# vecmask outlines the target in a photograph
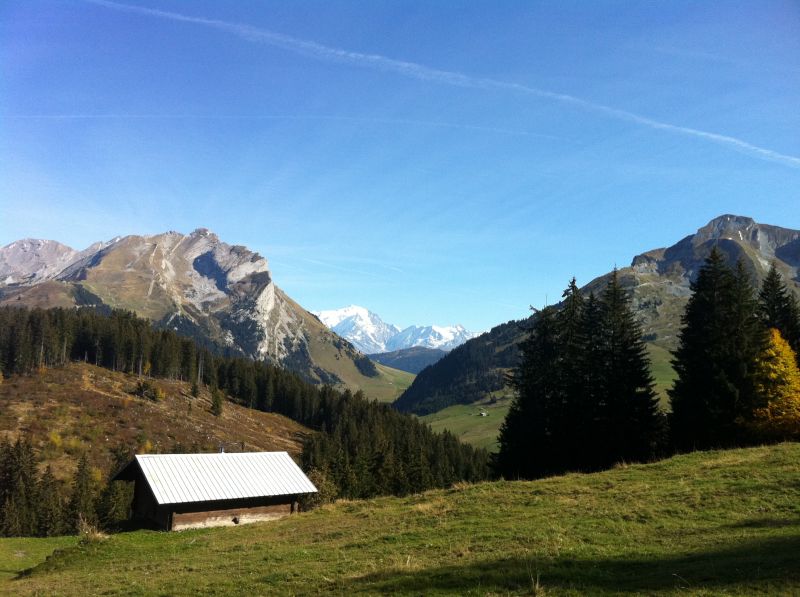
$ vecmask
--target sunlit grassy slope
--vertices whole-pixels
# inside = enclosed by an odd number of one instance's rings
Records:
[[[393,402],[405,389],[409,387],[415,378],[414,374],[389,367],[378,363],[374,363],[380,374],[380,376],[373,378],[367,378],[361,382],[361,388],[367,396],[382,402]]]
[[[375,362],[378,373],[377,377],[369,377],[360,372],[352,358],[347,358],[347,352],[337,348],[330,342],[331,333],[325,328],[328,337],[321,332],[310,339],[309,344],[310,352],[315,363],[324,369],[335,373],[341,379],[342,384],[338,389],[362,390],[368,398],[382,402],[392,402],[413,382],[415,375],[407,372],[398,370]],[[315,320],[318,327],[325,327],[321,323]]]
[[[78,538],[73,536],[37,538],[0,538],[0,594],[11,593],[13,584],[9,582],[21,572],[39,564],[52,554],[54,550],[73,546],[78,542]]]
[[[655,389],[659,396],[661,407],[666,411],[669,407],[667,390],[671,387],[676,376],[675,372],[671,365],[672,355],[669,350],[661,346],[650,343],[647,346],[651,364],[650,370],[655,382]]]
[[[21,579],[0,584],[0,590],[17,595],[161,594],[176,595],[403,594],[512,595],[538,593],[549,595],[657,594],[726,595],[797,595],[800,589],[800,444],[785,444],[771,447],[684,455],[651,465],[634,465],[592,475],[571,475],[532,482],[494,482],[434,491],[409,497],[340,503],[271,523],[232,528],[166,533],[142,531],[117,535],[101,543],[65,550]]]
[[[509,410],[512,395],[510,389],[493,394],[492,398],[468,405],[455,405],[419,418],[429,424],[434,431],[440,431],[447,430],[456,435],[461,441],[493,451],[497,450],[497,441],[499,430]]]

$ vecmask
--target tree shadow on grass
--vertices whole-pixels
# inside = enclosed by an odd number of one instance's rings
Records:
[[[414,594],[451,593],[532,592],[537,582],[544,589],[574,590],[588,594],[608,592],[615,593],[685,590],[692,592],[706,590],[722,590],[738,587],[780,592],[797,589],[800,582],[800,534],[744,541],[724,547],[678,554],[672,557],[604,558],[573,559],[558,557],[541,560],[518,558],[500,559],[418,570],[393,570],[374,573],[352,580],[347,588],[351,592],[408,593]]]

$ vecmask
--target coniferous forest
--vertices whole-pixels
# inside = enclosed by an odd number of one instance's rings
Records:
[[[682,318],[682,328],[672,364],[678,376],[670,393],[671,412],[668,416],[659,411],[649,370],[649,363],[640,328],[614,272],[602,296],[581,296],[574,278],[564,293],[560,308],[548,307],[538,312],[527,340],[521,346],[523,356],[511,379],[517,394],[499,434],[500,449],[492,461],[496,472],[508,478],[534,478],[571,471],[594,471],[622,462],[646,461],[678,451],[745,446],[766,442],[800,438],[800,376],[797,348],[800,343],[800,308],[773,265],[758,293],[741,263],[730,269],[720,252],[714,248],[692,285],[692,294]]]
[[[0,313],[0,364],[3,376],[32,375],[40,368],[61,366],[76,359],[142,377],[136,392],[147,399],[154,390],[147,377],[178,379],[209,387],[217,415],[224,407],[223,394],[245,406],[286,416],[318,432],[306,438],[302,460],[307,470],[314,470],[315,479],[328,487],[328,497],[367,497],[383,494],[402,495],[435,487],[446,487],[457,481],[477,481],[489,477],[487,452],[462,443],[449,433],[437,434],[411,416],[400,413],[383,404],[370,401],[360,393],[340,392],[328,386],[312,386],[295,374],[269,364],[238,357],[222,356],[168,330],[154,329],[149,322],[125,311],[100,312],[89,310],[1,308]],[[5,535],[54,534],[77,529],[78,519],[112,528],[126,517],[119,515],[120,504],[131,499],[113,482],[99,494],[92,495],[80,465],[70,487],[55,493],[50,474],[36,474],[36,456],[29,443],[21,439],[17,443],[0,445],[0,478],[3,482],[0,497],[0,529]],[[46,523],[51,501],[55,499],[65,515],[55,523]]]

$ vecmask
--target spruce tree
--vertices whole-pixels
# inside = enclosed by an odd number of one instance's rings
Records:
[[[39,481],[38,488],[38,502],[37,506],[38,514],[38,536],[55,536],[64,533],[63,514],[63,504],[61,498],[60,486],[52,473],[50,466],[48,466]]]
[[[530,335],[521,345],[522,358],[511,380],[516,393],[499,434],[499,450],[494,461],[494,467],[497,473],[508,479],[533,478],[560,470],[559,457],[556,444],[560,423],[562,397],[558,373],[559,357],[555,308],[547,307],[537,313]]]
[[[562,295],[561,307],[555,317],[558,351],[558,384],[561,392],[560,407],[553,431],[560,467],[569,470],[578,470],[582,468],[586,457],[585,442],[591,423],[592,406],[588,400],[586,389],[586,377],[583,370],[586,335],[584,315],[585,302],[573,277]]]
[[[211,395],[211,413],[215,416],[219,416],[222,414],[223,406],[223,396],[221,391],[217,388],[213,388]]]
[[[31,536],[37,533],[37,515],[36,506],[38,499],[36,477],[36,461],[32,445],[28,439],[19,438],[11,448],[6,461],[4,475],[7,484],[4,493],[2,528],[3,534],[7,536]]]
[[[97,518],[94,493],[91,480],[91,474],[85,453],[79,462],[72,484],[72,493],[66,510],[67,518],[65,522],[68,530],[77,534],[80,530],[80,521],[96,526]]]
[[[756,316],[756,306],[746,273],[740,264],[736,273],[727,265],[721,252],[714,248],[702,267],[691,287],[693,291],[682,318],[683,327],[679,335],[679,346],[672,361],[677,377],[670,394],[672,411],[671,429],[676,447],[683,450],[731,446],[742,443],[741,427],[736,420],[751,416],[754,403],[753,368],[763,337]]]
[[[762,284],[758,297],[760,317],[766,327],[777,329],[784,340],[788,342],[795,354],[800,354],[800,307],[794,294],[788,289],[776,267],[774,262]]]
[[[601,299],[599,307],[599,342],[594,343],[592,358],[595,363],[588,384],[597,401],[594,406],[597,426],[593,435],[597,441],[589,448],[587,456],[594,457],[596,466],[606,467],[620,461],[641,461],[651,458],[656,452],[662,424],[650,369],[649,358],[640,326],[630,306],[629,298],[619,282],[618,273],[614,270]]]

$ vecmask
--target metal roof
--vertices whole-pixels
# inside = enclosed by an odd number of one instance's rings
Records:
[[[314,493],[316,488],[286,452],[255,452],[249,453],[172,454],[135,455],[136,460],[158,503],[167,504]]]

